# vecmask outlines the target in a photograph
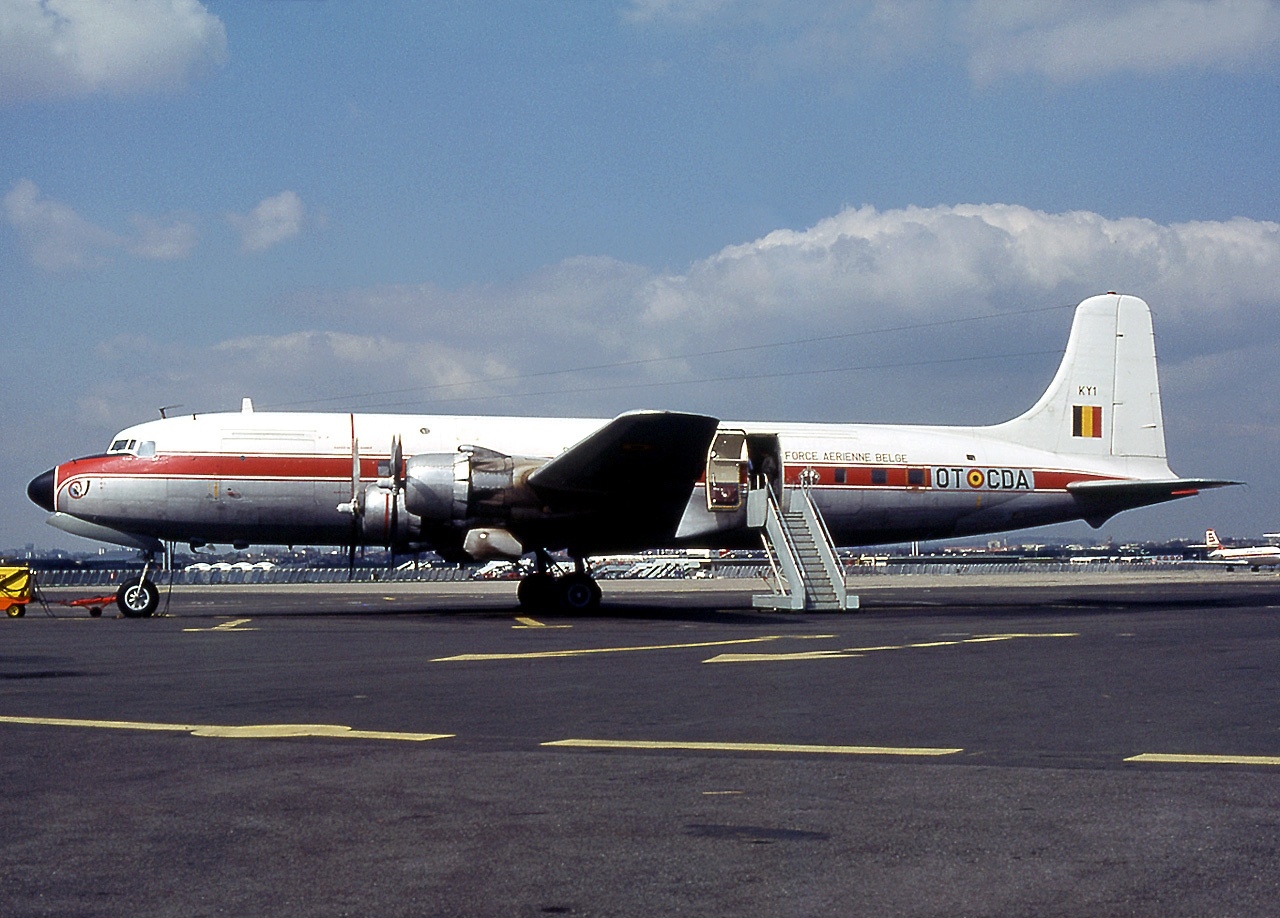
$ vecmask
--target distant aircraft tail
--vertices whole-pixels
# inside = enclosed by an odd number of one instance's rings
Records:
[[[1053,380],[1041,398],[1023,415],[989,429],[993,433],[1012,442],[1060,453],[1094,457],[1128,457],[1164,461],[1166,454],[1152,324],[1148,305],[1138,297],[1109,293],[1084,300],[1077,307],[1064,357]],[[1162,468],[1161,461],[1150,464]]]
[[[1206,547],[1211,550],[1215,550],[1222,547],[1215,530],[1211,528],[1206,530],[1205,539]]]

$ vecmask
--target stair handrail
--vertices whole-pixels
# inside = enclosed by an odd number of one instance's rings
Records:
[[[810,586],[805,580],[803,567],[799,562],[798,547],[781,511],[781,506],[774,493],[771,483],[766,483],[767,501],[766,531],[772,534],[775,527],[787,552],[787,559],[783,558],[780,549],[778,553],[778,561],[783,569],[783,576],[778,579],[779,587],[785,578],[788,590],[780,590],[780,594],[799,598],[802,604],[810,591]]]
[[[775,560],[775,554],[771,542],[764,532],[760,535],[772,576],[770,583],[770,587],[773,593],[777,595],[787,595],[782,587],[783,577]]]

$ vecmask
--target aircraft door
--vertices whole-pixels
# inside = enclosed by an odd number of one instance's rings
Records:
[[[714,438],[709,451],[706,468],[706,493],[708,510],[722,512],[739,510],[743,505],[746,491],[749,486],[749,465],[747,449],[747,434],[741,430],[719,430]]]
[[[777,434],[752,434],[747,436],[747,450],[751,477],[750,486],[752,490],[770,487],[777,498],[781,498],[784,477],[781,446]]]

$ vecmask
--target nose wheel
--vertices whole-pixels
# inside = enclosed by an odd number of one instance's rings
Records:
[[[117,592],[116,603],[123,616],[130,618],[150,617],[159,605],[159,590],[149,578],[140,577],[125,582]]]

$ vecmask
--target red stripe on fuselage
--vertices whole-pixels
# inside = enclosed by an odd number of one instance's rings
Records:
[[[352,464],[349,456],[335,456],[211,454],[171,455],[140,457],[129,455],[96,456],[65,463],[58,468],[58,486],[76,477],[185,478],[224,478],[299,480],[350,479]],[[385,461],[389,457],[373,455],[360,459],[360,478],[377,478],[379,461]]]
[[[787,485],[800,485],[806,472],[812,486],[840,488],[886,488],[926,490],[932,489],[933,466],[828,466],[808,464],[800,467],[792,465],[786,468],[785,480]],[[1039,469],[1024,469],[1034,474],[1035,492],[1050,491],[1065,491],[1068,484],[1087,481],[1124,480],[1114,476],[1078,471]],[[913,469],[920,473],[920,484],[910,484],[910,473]],[[964,471],[973,468],[985,472],[988,468],[976,466],[961,466]],[[844,483],[837,481],[838,470],[844,470]]]
[[[932,490],[934,466],[859,466],[809,464],[788,465],[784,476],[787,486],[803,485],[802,474],[809,480],[810,486],[819,488],[878,489],[882,488],[924,490]],[[1066,491],[1068,484],[1090,481],[1122,481],[1127,479],[1102,474],[1078,471],[1039,469],[1023,469],[1034,474],[1035,492],[1054,491]],[[910,484],[909,470],[917,470],[922,473],[921,484]],[[988,467],[965,465],[960,467],[963,473],[972,468],[986,473]],[[844,483],[837,481],[838,470],[845,471]],[[697,486],[706,486],[705,474],[696,481]],[[880,481],[872,472],[884,472],[884,480]]]
[[[217,454],[171,454],[144,457],[122,454],[82,458],[60,465],[57,470],[57,489],[77,477],[249,480],[351,480],[351,460],[349,456]],[[787,466],[785,480],[788,485],[800,485],[804,474],[812,487],[929,490],[932,485],[932,466],[845,466],[809,464]],[[1035,492],[1064,491],[1070,483],[1090,481],[1125,480],[1113,476],[1077,471],[1041,469],[1027,469],[1034,472]],[[378,478],[378,463],[388,461],[389,455],[360,456],[360,476],[363,481]],[[921,484],[909,483],[912,469],[921,474]],[[837,482],[837,470],[843,470],[845,481]],[[697,484],[705,484],[705,478],[700,478]]]

